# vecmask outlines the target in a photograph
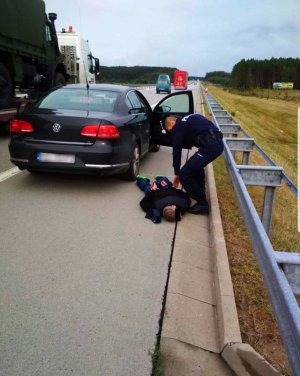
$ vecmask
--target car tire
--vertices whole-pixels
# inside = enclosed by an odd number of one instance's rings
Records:
[[[140,160],[140,150],[138,144],[136,143],[134,148],[132,154],[131,160],[129,168],[122,176],[123,179],[126,180],[130,181],[134,181],[136,180],[136,176],[139,174]]]
[[[152,152],[158,152],[160,149],[160,145],[156,144],[151,144],[153,145],[150,145],[149,151]]]
[[[29,174],[33,174],[33,175],[37,174],[41,174],[42,172],[33,168],[27,168],[27,171],[31,173]]]

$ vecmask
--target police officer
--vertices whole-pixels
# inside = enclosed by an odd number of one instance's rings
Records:
[[[190,198],[196,199],[196,204],[191,207],[188,211],[194,214],[209,214],[209,207],[205,193],[205,178],[204,167],[218,157],[223,151],[224,146],[222,140],[223,136],[218,127],[213,124],[210,120],[199,114],[192,114],[181,118],[177,118],[173,116],[166,117],[165,126],[166,130],[172,133],[173,155],[173,164],[175,177],[172,185],[177,188],[180,182]],[[198,151],[188,159],[184,166],[181,168],[181,162],[182,148],[186,147],[190,148],[194,146],[198,147]]]

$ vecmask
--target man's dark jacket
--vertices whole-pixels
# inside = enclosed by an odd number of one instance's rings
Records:
[[[140,202],[140,205],[143,210],[147,212],[152,209],[158,209],[161,214],[165,206],[175,205],[179,210],[183,213],[187,211],[190,205],[191,201],[186,193],[181,190],[171,187],[171,188],[160,190],[151,190],[146,193],[144,197]]]

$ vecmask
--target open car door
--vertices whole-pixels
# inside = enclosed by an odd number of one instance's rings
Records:
[[[189,114],[194,113],[194,104],[192,91],[188,90],[174,93],[169,95],[165,97],[157,104],[153,110],[152,114],[151,135],[151,144],[154,144],[168,146],[172,146],[172,142],[171,133],[167,132],[164,127],[165,118],[169,116],[178,116],[183,117]]]

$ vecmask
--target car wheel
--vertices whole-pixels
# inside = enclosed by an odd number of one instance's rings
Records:
[[[122,175],[123,179],[127,180],[132,181],[136,180],[136,176],[139,174],[140,160],[140,152],[138,144],[135,144],[134,150],[133,151],[129,168],[126,173],[125,173]]]
[[[30,172],[32,174],[41,174],[42,172],[33,168],[27,168],[28,172]]]
[[[160,149],[160,145],[156,144],[151,144],[153,145],[150,145],[149,151],[152,152],[158,152]]]

